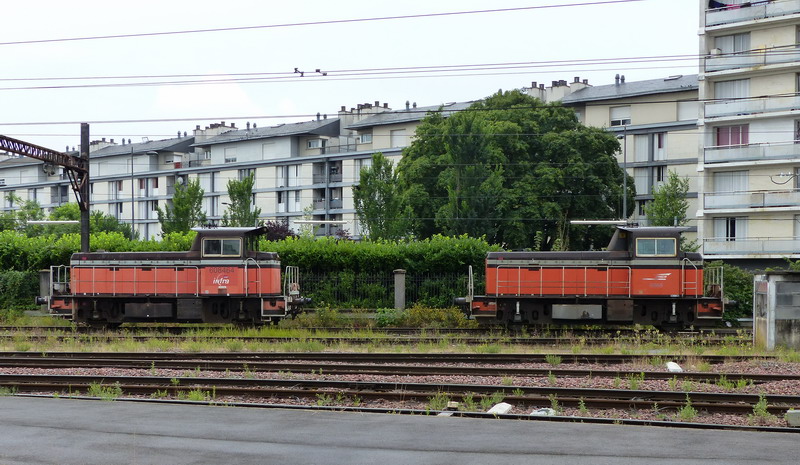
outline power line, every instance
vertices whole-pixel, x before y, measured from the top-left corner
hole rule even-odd
[[[545,5],[509,8],[432,13],[347,19],[316,21],[250,26],[243,26],[223,28],[214,28],[174,31],[167,31],[143,33],[136,33],[49,39],[41,39],[18,41],[0,42],[0,46],[24,45],[35,44],[128,38],[180,35],[238,31],[282,28],[371,22],[425,18],[497,13],[506,13],[523,11],[603,5],[640,2],[645,0],[608,0],[554,5]]]

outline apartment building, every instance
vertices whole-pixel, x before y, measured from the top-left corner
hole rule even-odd
[[[385,103],[362,103],[349,109],[342,107],[334,119],[320,114],[315,120],[267,127],[247,123],[245,129],[223,122],[195,128],[191,135],[184,133],[170,139],[136,142],[94,141],[90,147],[90,186],[92,209],[109,214],[124,222],[132,223],[142,239],[157,238],[160,233],[156,210],[171,204],[176,185],[197,179],[204,191],[203,208],[211,224],[219,224],[228,203],[227,182],[254,175],[253,204],[261,209],[261,219],[285,221],[296,231],[312,227],[314,235],[323,236],[345,232],[358,239],[364,232],[355,215],[352,188],[358,183],[361,169],[370,166],[373,153],[381,152],[397,164],[404,148],[412,142],[416,127],[429,111],[442,110],[445,116],[469,106],[471,102],[421,107],[408,102],[402,110],[393,110]],[[74,200],[69,183],[61,169],[33,159],[11,156],[0,160],[0,188],[4,201],[1,210],[9,211],[19,207],[11,201],[13,194],[24,200],[37,200],[49,213],[55,207]]]
[[[740,265],[758,267],[781,264],[783,257],[800,258],[800,106],[800,0],[744,1],[727,0],[723,2],[700,2],[701,15],[700,53],[703,58],[701,62],[699,96],[704,105],[700,122],[702,134],[698,151],[702,154],[696,170],[701,174],[699,190],[703,192],[698,227],[703,243],[703,252],[706,257],[724,259]]]
[[[688,208],[687,215],[692,221],[699,207],[697,166],[698,114],[698,75],[681,76],[677,75],[661,79],[638,81],[626,81],[624,76],[616,75],[614,84],[593,86],[577,77],[571,82],[563,81],[553,81],[551,86],[533,83],[532,87],[525,89],[528,94],[546,102],[557,101],[574,109],[579,120],[585,125],[604,128],[615,134],[620,139],[621,151],[617,154],[619,162],[634,179],[636,193],[634,209],[630,220],[644,226],[648,225],[644,207],[653,197],[653,190],[666,180],[669,170],[689,180]],[[695,239],[696,224],[690,220],[691,231],[686,235],[688,239]]]

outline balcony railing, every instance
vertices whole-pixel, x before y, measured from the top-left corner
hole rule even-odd
[[[705,59],[705,71],[709,72],[752,67],[794,62],[800,61],[800,48],[796,45],[782,47],[777,47],[759,50],[753,50],[746,52],[710,56]]]
[[[762,238],[716,238],[704,240],[703,247],[703,255],[756,255],[760,254],[765,255],[787,255],[800,253],[800,239],[781,237],[766,237]]]
[[[746,161],[774,159],[794,159],[800,151],[800,146],[792,142],[787,143],[738,145],[734,146],[717,146],[704,148],[704,163],[712,163]]]
[[[760,19],[777,17],[800,13],[800,0],[776,0],[770,2],[756,0],[749,2],[750,6],[731,5],[731,7],[706,10],[706,26],[709,27],[735,23]]]
[[[326,182],[325,174],[312,174],[312,182],[315,184],[321,184]],[[342,182],[342,173],[330,173],[329,177],[327,182]]]
[[[337,225],[331,225],[326,232],[326,226],[322,226],[315,229],[315,236],[335,236],[342,228]]]
[[[748,191],[736,192],[708,193],[704,194],[704,206],[705,210],[722,209],[761,208],[793,206],[800,206],[800,190],[785,190],[781,191]]]
[[[781,97],[769,97],[728,100],[721,100],[710,102],[705,105],[705,119],[742,115],[748,115],[773,112],[796,110],[800,110],[800,98],[796,95]]]
[[[321,210],[325,209],[325,199],[314,199],[313,202],[313,206],[314,210]]]
[[[343,203],[342,199],[331,199],[329,206],[332,209],[339,209],[343,208]]]

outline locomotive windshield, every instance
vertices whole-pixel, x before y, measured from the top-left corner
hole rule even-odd
[[[677,253],[676,242],[675,238],[636,238],[636,255],[639,257],[675,257]]]
[[[203,257],[241,257],[241,238],[233,238],[215,239],[207,238],[203,240]]]

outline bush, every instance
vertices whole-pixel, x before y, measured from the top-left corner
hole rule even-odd
[[[459,309],[454,307],[446,308],[432,308],[419,305],[415,305],[405,311],[402,320],[403,326],[415,328],[470,328],[477,327],[478,323],[473,320],[469,320],[465,314]]]
[[[741,268],[719,261],[714,261],[705,264],[705,268],[723,267],[724,283],[724,292],[725,298],[736,302],[736,305],[727,305],[724,317],[725,321],[734,321],[740,318],[752,318],[753,287],[753,274]]]
[[[38,294],[39,288],[39,278],[38,273],[34,272],[8,271],[4,271],[0,273],[0,317],[5,318],[12,316],[17,316],[21,314],[23,310],[36,308],[34,300]]]

